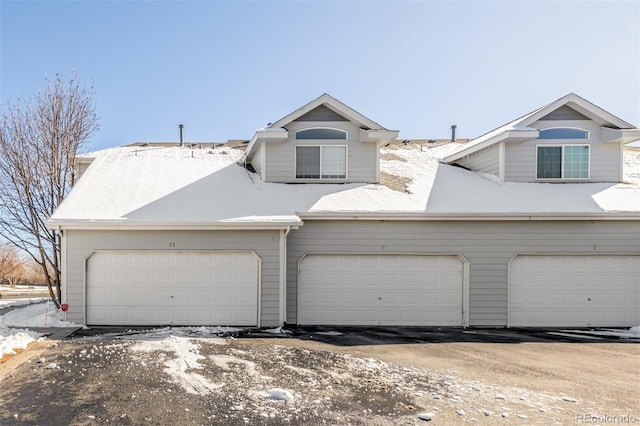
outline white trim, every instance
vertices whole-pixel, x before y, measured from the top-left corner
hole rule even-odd
[[[583,143],[539,143],[535,145],[535,163],[534,167],[535,171],[535,180],[541,182],[557,182],[588,181],[590,177],[591,166],[590,162],[591,158],[591,145]],[[538,147],[561,147],[561,178],[538,178]],[[588,147],[587,170],[587,178],[568,178],[564,177],[565,169],[565,147],[568,147],[584,146]],[[572,141],[568,139],[565,141]]]
[[[499,157],[498,162],[498,177],[503,183],[505,180],[505,176],[506,164],[505,160],[506,156],[505,143],[504,141],[499,143],[498,148],[498,153]]]
[[[345,141],[349,140],[349,131],[339,128],[324,126],[316,126],[314,127],[309,127],[297,130],[294,133],[294,140],[299,141]],[[345,137],[344,139],[340,139],[328,138],[327,139],[321,138],[310,138],[298,139],[297,135],[301,132],[312,130],[316,130],[317,129],[335,130],[339,132],[344,133]]]
[[[394,256],[442,256],[455,257],[462,263],[462,313],[462,327],[466,328],[469,327],[469,297],[470,277],[469,272],[470,262],[462,253],[442,252],[444,253],[434,252],[425,253],[423,252],[365,252],[357,251],[355,252],[305,252],[298,260],[296,266],[297,275],[296,284],[296,324],[299,324],[298,318],[300,313],[300,299],[299,295],[300,289],[300,267],[301,263],[307,256],[314,255],[357,256],[366,256],[364,255],[381,256],[385,255]]]
[[[143,223],[112,220],[98,221],[92,221],[88,222],[72,220],[67,221],[63,220],[48,221],[47,226],[51,229],[58,227],[62,229],[85,230],[196,230],[200,231],[207,230],[235,230],[239,231],[244,230],[277,230],[289,228],[296,229],[303,224],[299,217],[297,220],[281,221],[247,222],[231,223],[227,224],[215,223],[163,223],[159,222],[153,223]]]
[[[293,177],[294,181],[309,181],[313,182],[332,181],[332,182],[339,181],[347,181],[349,177],[349,148],[347,144],[296,144],[294,147],[294,158]],[[320,163],[319,178],[297,178],[297,149],[300,147],[320,147]],[[323,152],[324,147],[345,147],[345,178],[326,178],[322,177],[323,172],[322,168]]]
[[[631,212],[591,213],[582,214],[578,213],[451,213],[447,214],[439,213],[426,213],[422,212],[410,213],[403,212],[395,213],[370,213],[358,211],[351,212],[316,212],[298,213],[302,220],[325,220],[352,221],[373,220],[378,221],[383,220],[440,221],[516,221],[559,220],[563,221],[586,220],[627,220],[640,221],[640,212]]]
[[[280,257],[279,262],[280,271],[279,278],[280,282],[279,313],[279,325],[282,326],[286,321],[286,300],[287,278],[286,274],[287,264],[287,237],[290,231],[290,228],[284,230],[280,230],[279,247],[279,253]]]
[[[506,327],[510,328],[510,302],[511,280],[511,266],[513,261],[520,256],[524,257],[525,256],[588,256],[592,257],[599,256],[640,256],[640,253],[623,253],[601,252],[594,253],[594,252],[583,253],[571,252],[566,253],[560,252],[518,252],[511,256],[507,262],[507,316]]]
[[[261,169],[262,179],[265,183],[267,181],[266,164],[266,146],[264,143],[260,145],[261,157]]]
[[[90,259],[96,254],[105,253],[235,253],[252,254],[257,261],[257,310],[256,327],[260,328],[261,324],[262,299],[261,288],[261,284],[262,258],[253,250],[220,250],[198,249],[177,249],[179,250],[155,249],[98,249],[92,251],[84,260],[83,293],[83,325],[87,326],[87,300],[88,278],[88,267]]]
[[[538,140],[547,141],[565,141],[570,140],[581,141],[590,140],[591,138],[590,130],[578,127],[572,126],[563,126],[559,125],[559,126],[550,127],[539,129]],[[586,133],[587,138],[540,138],[541,133],[549,130],[553,130],[556,129],[564,129],[579,130]]]

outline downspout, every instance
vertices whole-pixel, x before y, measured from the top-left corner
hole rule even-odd
[[[291,229],[290,225],[285,229],[281,229],[280,232],[279,248],[280,250],[280,294],[279,325],[283,326],[286,319],[286,275],[287,259],[286,261],[287,251],[286,239]]]

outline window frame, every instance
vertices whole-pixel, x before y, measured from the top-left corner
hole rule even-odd
[[[294,145],[294,171],[293,175],[295,180],[304,181],[315,181],[313,182],[322,181],[344,181],[348,179],[349,174],[348,165],[348,160],[349,150],[347,144],[312,144],[306,145]],[[297,177],[297,170],[298,166],[297,157],[297,149],[300,147],[304,148],[319,147],[320,149],[320,162],[319,177],[317,178]],[[326,177],[328,178],[323,177],[322,163],[323,161],[323,151],[324,147],[344,147],[345,151],[345,177],[340,177],[336,178]]]
[[[294,140],[334,140],[344,141],[348,140],[349,136],[348,131],[343,129],[331,127],[309,127],[311,128],[306,128],[295,131]],[[344,138],[336,139],[338,138],[298,138],[298,134],[302,132],[309,131],[311,130],[332,130],[344,134]]]
[[[582,141],[590,139],[590,132],[589,130],[577,127],[565,126],[555,126],[557,127],[552,127],[541,129],[539,130],[539,134],[537,140],[547,141],[560,140],[577,140]],[[552,138],[540,138],[540,133],[551,130],[560,130],[562,129],[573,130],[577,130],[581,132],[584,132],[585,136],[584,138],[560,138],[556,137]]]
[[[590,166],[591,158],[591,144],[560,144],[556,143],[554,144],[536,144],[535,149],[535,177],[537,181],[585,181],[590,179],[591,165]],[[542,147],[560,147],[561,149],[560,169],[561,177],[559,178],[544,178],[538,177],[538,166],[539,148]],[[587,147],[587,177],[565,177],[565,147]]]

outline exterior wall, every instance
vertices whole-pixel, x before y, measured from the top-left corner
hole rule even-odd
[[[279,244],[279,231],[90,231],[66,230],[63,251],[65,274],[63,286],[64,300],[69,306],[66,319],[82,324],[84,320],[84,295],[85,261],[95,250],[169,250],[173,251],[208,250],[237,250],[246,251],[253,250],[261,259],[261,294],[261,326],[279,326],[279,285],[280,281]]]
[[[497,176],[499,175],[499,144],[497,144],[479,151],[468,157],[460,159],[457,163],[472,170],[484,173],[488,173]]]
[[[507,268],[509,260],[517,253],[635,254],[640,253],[640,221],[320,221],[307,219],[304,226],[298,230],[292,231],[288,238],[287,283],[287,323],[294,324],[297,320],[297,270],[298,260],[307,253],[400,253],[461,254],[469,260],[469,316],[470,326],[507,326]]]
[[[329,182],[333,183],[340,182],[373,183],[377,182],[377,170],[378,166],[377,157],[377,144],[372,142],[360,143],[360,128],[348,121],[312,122],[295,121],[286,126],[289,133],[289,139],[283,143],[265,143],[267,161],[265,165],[266,181],[270,182],[293,183],[316,183]],[[347,160],[347,180],[304,180],[295,178],[295,148],[298,145],[348,145]],[[348,132],[347,140],[295,140],[295,131],[315,127],[326,127],[344,130]]]
[[[264,154],[266,148],[264,142],[256,151],[251,161],[253,167],[256,172],[261,178],[264,182],[265,178],[263,166],[266,157]]]
[[[538,121],[529,126],[541,130],[554,127],[572,127],[584,129],[590,131],[590,138],[586,140],[533,140],[521,143],[507,143],[505,151],[505,180],[516,182],[536,182],[536,146],[540,144],[590,144],[590,177],[587,182],[619,182],[621,174],[621,146],[617,143],[601,143],[601,126],[592,121],[579,120],[569,121],[554,120],[552,121]],[[583,182],[586,180],[578,180]]]

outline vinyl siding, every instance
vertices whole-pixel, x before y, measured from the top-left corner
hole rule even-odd
[[[292,231],[288,238],[287,283],[287,323],[294,324],[297,320],[297,270],[298,260],[307,253],[398,253],[460,254],[469,260],[469,316],[470,326],[507,326],[507,264],[516,253],[582,253],[587,254],[608,253],[633,254],[640,253],[640,221],[403,221],[320,221],[307,219],[304,226],[298,230]]]
[[[174,250],[178,251],[203,250],[224,250],[253,251],[261,258],[261,312],[261,326],[279,326],[279,231],[89,231],[67,230],[65,236],[65,301],[69,306],[66,319],[80,324],[84,322],[83,313],[84,280],[85,272],[85,261],[95,250]]]
[[[487,173],[497,176],[499,175],[499,160],[500,156],[499,151],[499,144],[494,145],[479,151],[468,157],[465,157],[456,162],[462,166],[478,172]]]
[[[530,126],[541,130],[554,127],[575,127],[590,131],[590,138],[586,140],[533,140],[522,143],[507,143],[505,151],[505,180],[515,182],[536,182],[536,145],[544,145],[577,144],[582,145],[586,144],[590,145],[590,178],[586,181],[593,182],[619,182],[621,174],[621,144],[600,142],[601,138],[601,126],[591,121],[538,121]]]
[[[265,178],[263,167],[263,162],[266,156],[264,155],[265,149],[265,145],[263,142],[255,152],[251,160],[251,164],[256,172],[261,178],[264,182]]]
[[[295,146],[348,145],[347,160],[347,180],[332,180],[328,182],[362,182],[373,183],[377,182],[377,144],[369,142],[362,143],[359,139],[361,130],[354,124],[350,122],[302,122],[296,121],[288,124],[289,138],[285,143],[269,143],[265,144],[267,162],[265,164],[266,181],[270,182],[293,183],[316,183],[323,182],[323,180],[311,180],[295,179]],[[295,131],[315,127],[324,127],[340,129],[348,132],[347,140],[295,140]]]

